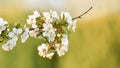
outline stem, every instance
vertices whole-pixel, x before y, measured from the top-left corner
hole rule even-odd
[[[31,28],[29,29],[30,31],[35,29],[36,28]]]
[[[72,20],[76,20],[74,19],[80,18],[84,15],[88,13],[93,7],[91,6],[88,10],[79,16],[72,18]]]

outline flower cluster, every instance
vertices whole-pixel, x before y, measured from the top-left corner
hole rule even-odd
[[[16,47],[16,43],[18,39],[18,35],[22,33],[22,29],[20,28],[16,29],[18,28],[13,28],[11,32],[8,33],[8,37],[11,39],[7,41],[8,42],[1,47],[6,51],[12,50],[15,45]]]
[[[51,59],[54,55],[56,52],[60,57],[63,56],[68,50],[68,45],[69,41],[68,40],[68,36],[70,33],[70,29],[71,27],[74,32],[75,32],[76,24],[76,20],[72,20],[72,19],[71,15],[67,12],[61,12],[61,13],[59,16],[56,11],[54,11],[39,13],[38,11],[34,11],[33,14],[28,16],[27,23],[28,24],[24,25],[24,28],[21,28],[19,24],[12,26],[11,26],[5,21],[1,18],[0,19],[0,42],[6,43],[2,45],[3,50],[8,51],[12,50],[14,46],[15,47],[16,46],[16,42],[17,42],[19,36],[21,37],[21,41],[22,43],[26,42],[27,39],[29,39],[29,37],[32,37],[40,39],[43,42],[39,44],[37,50],[38,48],[38,54],[43,57],[46,58],[47,58]]]

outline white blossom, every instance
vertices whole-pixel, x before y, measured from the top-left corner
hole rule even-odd
[[[51,42],[53,42],[56,36],[55,30],[52,25],[53,24],[48,23],[44,23],[43,26],[43,30],[45,31],[41,34],[45,37],[47,36],[48,37],[48,41]]]
[[[27,24],[36,24],[36,17],[33,15],[29,15],[27,20]]]
[[[39,45],[38,48],[39,53],[38,54],[43,57],[46,57],[48,50],[48,49],[47,45],[43,43],[40,47]]]
[[[0,25],[4,25],[8,24],[8,22],[3,20],[3,18],[0,18]]]
[[[73,20],[72,29],[75,33],[76,25],[76,20]]]
[[[60,37],[62,35],[58,33],[57,36],[58,37]]]
[[[22,29],[20,28],[16,29],[18,28],[13,28],[13,34],[14,32],[17,36],[18,35],[22,33]]]
[[[64,55],[65,54],[64,50],[61,49],[57,51],[57,53],[60,57]]]
[[[53,42],[55,40],[56,34],[54,31],[54,30],[54,29],[50,31],[52,32],[49,32],[48,40],[49,42]]]
[[[56,48],[56,50],[57,52],[60,48],[60,44],[58,43],[55,44]]]
[[[68,49],[68,38],[67,34],[63,34],[62,36],[63,36],[61,40],[62,43],[60,44],[55,44],[57,53],[60,57],[64,55],[66,51],[67,53]]]
[[[50,13],[48,12],[43,12],[43,15],[47,20],[50,19]]]
[[[32,37],[36,38],[36,37],[39,32],[39,28],[35,28],[34,30],[29,31],[29,35]]]
[[[63,48],[67,53],[68,49],[68,35],[66,34],[61,35],[63,36],[62,39],[62,44]]]
[[[37,25],[36,24],[32,24],[32,28],[37,28]]]
[[[63,16],[68,24],[68,28],[67,26],[68,30],[72,25],[72,18],[68,12],[62,12],[61,15],[62,20],[63,18]]]
[[[53,52],[46,55],[46,57],[50,59],[52,59],[52,58],[54,54]]]
[[[32,15],[27,16],[30,18],[28,19],[27,20],[27,24],[33,25],[32,26],[32,28],[36,28],[37,27],[36,22],[36,16]]]
[[[0,34],[2,34],[2,30],[3,32],[6,28],[6,26],[2,25],[0,25]]]
[[[40,13],[38,11],[34,11],[33,13],[36,18],[40,16]]]
[[[4,19],[0,18],[0,35],[2,32],[3,31],[7,28],[6,27],[5,25],[9,23],[8,22],[3,20]]]
[[[51,14],[53,18],[59,19],[59,17],[56,11],[51,11]]]
[[[54,54],[54,52],[48,53],[48,46],[44,43],[40,46],[38,46],[38,52],[39,50],[38,54],[43,57],[46,58],[44,57],[51,59],[52,59],[52,58]]]
[[[16,35],[12,32],[9,32],[8,36],[11,38],[12,38]]]
[[[53,20],[51,17],[50,13],[48,12],[43,12],[43,16],[45,17],[45,22],[48,23],[52,22]]]
[[[45,31],[41,34],[45,37],[46,36],[50,36],[50,33],[49,33],[53,28],[52,24],[48,23],[44,23],[43,25],[43,29],[41,30]]]
[[[13,31],[8,33],[8,36],[16,41],[18,40],[18,37],[17,36],[22,33],[22,29],[20,28],[16,29],[18,28],[13,28]]]
[[[24,43],[29,37],[29,28],[25,28],[25,32],[21,35],[21,42]]]
[[[57,53],[60,57],[64,55],[65,53],[65,51],[61,48],[60,44],[55,44]]]
[[[2,49],[5,51],[9,51],[13,49],[13,47],[17,46],[16,45],[16,41],[13,40],[15,39],[10,39],[12,40],[8,40],[7,43],[6,42],[3,46],[2,44]]]
[[[16,42],[17,42],[18,38],[19,37],[15,36],[11,39]]]
[[[13,31],[8,33],[8,35],[11,39],[7,41],[7,43],[2,46],[3,50],[8,51],[12,50],[15,45],[16,47],[16,43],[18,39],[18,35],[22,33],[22,29],[21,28],[15,29],[17,28],[13,28]]]
[[[43,29],[44,31],[48,31],[52,29],[53,29],[53,25],[50,23],[43,23]]]
[[[33,14],[34,15],[29,15],[27,20],[27,24],[33,25],[32,26],[32,28],[36,28],[37,27],[36,22],[36,18],[40,17],[40,13],[38,11],[34,11]]]

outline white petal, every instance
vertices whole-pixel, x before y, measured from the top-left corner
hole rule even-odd
[[[9,32],[8,36],[11,38],[12,38],[16,35],[12,32]]]
[[[12,39],[12,41],[17,41],[18,39],[19,38],[15,35]]]
[[[42,34],[44,37],[49,35],[48,34],[47,32],[43,32]]]
[[[0,31],[0,34],[2,34],[2,31]]]
[[[61,16],[60,14],[61,18],[62,20],[63,18],[63,14],[65,18],[65,19],[71,15],[67,12],[61,12]]]
[[[76,20],[74,20],[72,25],[72,29],[75,33],[76,25]]]
[[[50,13],[48,12],[43,12],[43,16],[47,18],[50,18]]]
[[[25,32],[29,32],[29,28],[25,28]]]
[[[1,23],[2,21],[3,23],[3,18],[0,18],[0,25]]]
[[[2,49],[5,51],[9,51],[10,50],[8,46],[6,45],[8,44],[4,44],[3,46],[2,44]]]
[[[62,50],[58,50],[57,53],[60,57],[64,55],[66,53]]]
[[[34,11],[34,15],[35,17],[39,17],[40,15],[41,14],[37,11]]]
[[[32,24],[32,28],[37,28],[37,25],[36,24]]]
[[[4,25],[7,24],[9,23],[6,21],[4,21]]]
[[[16,44],[16,42],[12,40],[8,40],[7,43],[6,42],[3,46],[2,44],[2,49],[5,51],[9,51],[13,49],[13,48]]]
[[[20,28],[18,29],[17,30],[17,34],[21,34],[22,33],[22,29]]]
[[[46,58],[52,59],[52,58],[54,54],[55,53],[50,53],[49,54],[48,53],[46,57],[48,57]]]
[[[15,28],[13,28],[13,32],[16,33],[17,33],[17,29]]]
[[[59,19],[59,17],[56,11],[53,11],[52,13],[52,17]]]
[[[66,22],[69,24],[72,24],[72,17],[70,16],[66,18]]]
[[[29,19],[27,19],[27,24],[31,24],[31,20]]]
[[[3,20],[3,18],[0,18],[0,25],[4,25],[9,23],[8,22]]]
[[[24,43],[25,43],[25,42],[29,37],[28,32],[24,32],[21,36],[21,42]]]
[[[6,26],[2,25],[0,25],[0,32],[1,32],[5,30],[6,28]],[[0,33],[0,34],[1,34],[2,33]]]

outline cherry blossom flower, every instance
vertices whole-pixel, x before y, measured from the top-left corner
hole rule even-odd
[[[40,13],[38,11],[34,11],[33,14],[34,15],[29,15],[27,20],[27,24],[31,24],[32,26],[32,28],[36,28],[37,27],[36,22],[36,18],[40,17]]]
[[[59,17],[56,11],[51,11],[51,16],[54,18],[59,19]]]
[[[21,42],[24,43],[25,43],[25,42],[29,37],[29,28],[26,27],[24,32],[21,36]]]
[[[40,46],[38,46],[38,52],[39,50],[38,54],[43,57],[46,58],[44,57],[51,59],[52,59],[52,58],[54,54],[54,52],[48,53],[48,46],[44,43]]]
[[[28,18],[30,19],[27,19],[27,23],[30,24],[36,24],[36,17],[33,15],[29,15]]]
[[[47,54],[48,50],[48,49],[47,45],[43,43],[40,47],[39,45],[38,48],[39,53],[38,54],[43,57],[45,58]]]
[[[35,28],[34,30],[29,31],[29,35],[32,37],[36,38],[36,37],[39,32],[39,28]]]
[[[0,35],[2,32],[3,31],[7,28],[6,27],[5,25],[9,23],[8,22],[3,20],[4,19],[0,18]]]
[[[52,59],[52,58],[54,54],[53,52],[46,55],[46,57],[50,59]]]
[[[73,32],[75,32],[76,26],[76,20],[73,20],[72,28]]]
[[[48,23],[52,22],[53,20],[51,17],[50,13],[48,12],[43,12],[43,15],[45,19],[45,22]]]
[[[51,32],[49,32],[48,40],[49,42],[53,42],[55,40],[56,34],[53,29],[52,31],[51,29]]]
[[[57,53],[60,57],[64,55],[66,51],[67,53],[68,49],[68,39],[66,34],[61,35],[63,36],[61,40],[62,43],[60,44],[55,44]]]
[[[5,51],[9,51],[13,49],[16,45],[16,40],[13,39],[15,38],[12,39],[7,41],[7,44],[6,42],[3,46],[2,44],[2,49]]]
[[[62,20],[64,16],[67,23],[68,23],[68,27],[67,27],[69,30],[72,25],[72,18],[68,12],[62,12],[61,15]]]
[[[62,39],[62,45],[65,52],[69,51],[68,50],[68,35],[66,34],[61,35],[63,36]]]
[[[52,25],[53,24],[48,23],[44,23],[43,26],[44,33],[43,31],[42,35],[45,36],[47,36],[48,37],[48,41],[51,42],[53,42],[55,38],[56,34],[55,35],[55,31]]]
[[[36,18],[39,17],[40,17],[40,13],[38,11],[34,11],[33,13]]]
[[[2,44],[2,49],[6,51],[8,51],[12,50],[15,45],[16,47],[16,43],[18,39],[18,35],[22,33],[22,29],[20,28],[16,29],[18,28],[13,28],[13,31],[11,33],[10,31],[8,35],[11,39],[7,41],[7,44],[6,42],[3,46]]]
[[[18,39],[18,37],[17,36],[22,33],[22,29],[20,28],[16,29],[18,28],[13,28],[13,31],[11,32],[9,32],[8,36],[11,38],[15,38],[13,39],[17,41]]]

